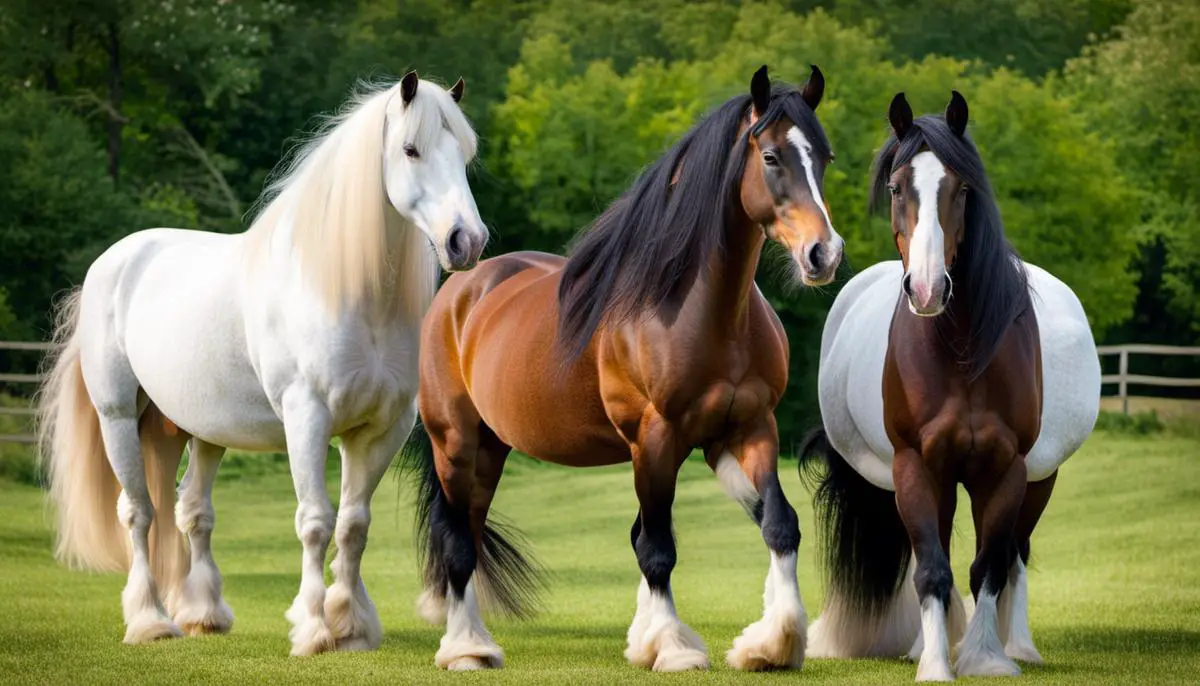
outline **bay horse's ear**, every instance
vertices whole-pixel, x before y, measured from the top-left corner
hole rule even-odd
[[[770,102],[770,88],[771,88],[767,65],[762,65],[754,74],[751,81],[750,88],[755,117],[761,117],[765,114]]]
[[[957,91],[953,89],[951,99],[945,111],[945,119],[951,130],[956,136],[960,137],[964,134],[968,121],[968,106],[964,97]]]
[[[461,76],[454,85],[448,90],[452,98],[456,103],[460,102],[465,90],[465,81]]]
[[[401,81],[401,90],[402,100],[405,105],[410,104],[416,94],[419,81],[418,73],[414,70],[405,74]]]
[[[913,112],[903,92],[899,92],[894,97],[889,108],[889,119],[893,132],[898,140],[903,140],[911,129],[913,121]]]
[[[825,80],[822,73],[818,67],[815,65],[810,65],[811,69],[810,77],[802,89],[802,97],[812,110],[816,110],[823,96],[825,85]]]

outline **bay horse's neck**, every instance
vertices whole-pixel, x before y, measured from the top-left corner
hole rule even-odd
[[[724,239],[724,249],[715,253],[704,277],[698,280],[700,285],[696,292],[697,301],[689,314],[702,320],[702,324],[708,325],[716,335],[727,338],[736,338],[747,330],[749,305],[755,282],[755,277],[765,238],[763,231],[740,210],[726,222]]]

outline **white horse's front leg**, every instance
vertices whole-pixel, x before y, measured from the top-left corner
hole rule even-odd
[[[1033,664],[1042,664],[1044,660],[1034,644],[1029,623],[1028,606],[1028,587],[1026,567],[1018,555],[1010,572],[1006,589],[1001,595],[999,603],[1000,616],[999,621],[1001,641],[1005,642],[1004,652],[1012,659]]]
[[[389,465],[411,431],[416,419],[416,405],[411,405],[383,436],[342,436],[342,473],[341,496],[335,532],[338,553],[332,564],[334,581],[325,600],[325,617],[340,650],[373,650],[381,644],[382,628],[375,608],[367,593],[361,573],[361,561],[366,545],[371,516],[370,509],[372,497]]]
[[[325,591],[324,578],[324,561],[333,530],[334,512],[325,487],[325,467],[330,435],[331,418],[327,409],[307,388],[294,387],[285,392],[283,400],[284,422],[289,458],[298,504],[295,519],[296,532],[303,545],[302,572],[299,592],[286,615],[292,626],[289,636],[293,645],[291,653],[295,656],[304,656],[335,649],[336,645],[334,637],[326,622],[324,612]]]
[[[188,468],[179,490],[180,498],[176,506],[177,527],[189,538],[191,553],[190,570],[178,594],[167,601],[175,621],[185,633],[192,636],[213,633],[226,633],[231,629],[234,619],[232,611],[222,597],[222,578],[211,553],[211,536],[215,523],[215,513],[212,503],[212,491],[217,471],[225,451],[223,447],[192,438]]]

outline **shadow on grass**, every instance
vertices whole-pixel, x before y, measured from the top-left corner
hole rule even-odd
[[[1170,655],[1183,654],[1194,656],[1200,648],[1200,631],[1185,630],[1099,627],[1074,627],[1039,631],[1035,633],[1035,639],[1057,651],[1068,651],[1072,653],[1108,653],[1144,655]]]

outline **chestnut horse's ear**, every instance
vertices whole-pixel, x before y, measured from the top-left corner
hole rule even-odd
[[[947,106],[945,113],[945,119],[951,130],[956,136],[960,137],[964,134],[968,121],[968,106],[964,97],[958,91],[953,90],[950,102]]]
[[[812,110],[816,110],[823,96],[825,85],[825,81],[822,73],[816,65],[810,65],[811,69],[810,77],[802,89],[802,97]]]
[[[405,74],[401,81],[401,90],[402,100],[405,105],[410,104],[416,94],[419,81],[418,73],[414,70]]]
[[[465,90],[465,81],[461,76],[454,85],[448,90],[452,98],[456,103],[460,102]]]
[[[761,117],[765,114],[770,102],[770,90],[771,88],[767,65],[762,65],[754,74],[751,81],[750,88],[755,117]]]
[[[889,107],[889,119],[893,132],[898,140],[903,140],[910,130],[913,122],[913,112],[902,91],[895,95]]]

